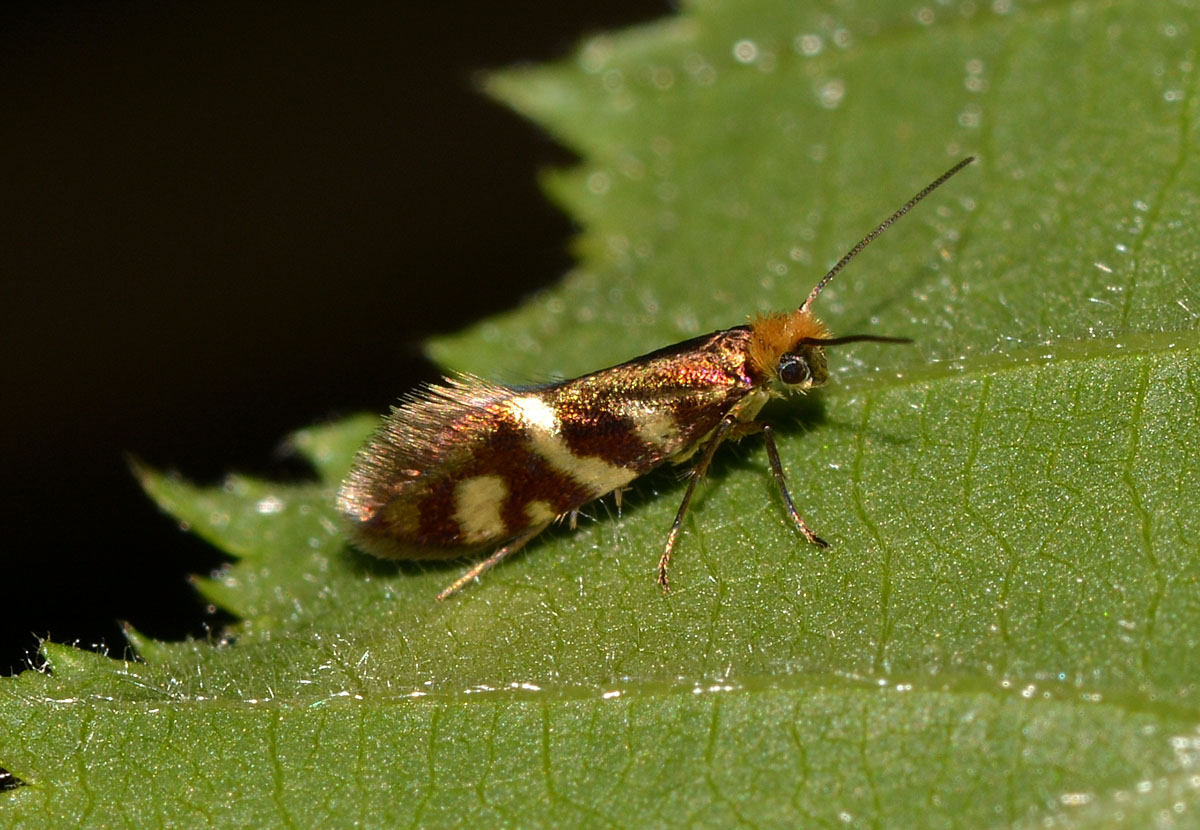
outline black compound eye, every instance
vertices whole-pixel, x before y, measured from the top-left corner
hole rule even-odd
[[[810,379],[811,375],[808,363],[796,354],[786,354],[779,360],[778,374],[781,381],[788,385],[797,385]]]

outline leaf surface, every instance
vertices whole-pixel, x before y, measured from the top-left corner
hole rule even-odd
[[[243,620],[218,642],[161,643],[130,633],[139,661],[123,661],[45,643],[49,671],[0,680],[0,764],[27,784],[0,795],[0,815],[7,824],[462,825],[1054,826],[1196,823],[1200,606],[1200,411],[1196,12],[1194,4],[1043,3],[910,7],[713,0],[656,25],[587,41],[569,62],[495,75],[488,87],[582,155],[582,166],[547,177],[550,193],[584,225],[578,269],[524,307],[430,346],[447,367],[506,380],[576,375],[769,310],[793,308],[841,252],[961,155],[981,158],[867,250],[821,297],[817,309],[834,330],[914,337],[915,348],[862,344],[836,350],[834,382],[815,396],[768,407],[798,506],[831,548],[813,549],[787,524],[757,443],[722,450],[684,528],[666,598],[653,582],[654,565],[683,490],[676,470],[649,475],[616,506],[597,502],[575,532],[556,528],[449,603],[432,601],[462,566],[389,565],[346,548],[331,507],[332,495],[373,417],[305,431],[294,442],[319,472],[316,483],[286,486],[237,477],[210,489],[142,470],[147,489],[163,507],[236,560],[197,588]]]

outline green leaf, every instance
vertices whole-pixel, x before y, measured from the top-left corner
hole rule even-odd
[[[874,244],[822,296],[817,307],[836,334],[863,331],[914,337],[915,348],[863,344],[837,349],[835,382],[816,396],[769,407],[797,505],[831,548],[813,549],[787,523],[757,443],[722,450],[688,517],[665,598],[654,585],[654,566],[682,492],[675,470],[648,476],[616,507],[601,501],[576,531],[556,529],[446,604],[432,598],[462,567],[382,563],[345,547],[330,499],[373,417],[305,431],[294,442],[319,472],[316,483],[286,486],[237,477],[211,490],[142,470],[144,484],[161,506],[237,560],[198,589],[242,620],[218,642],[161,643],[130,632],[140,660],[124,661],[45,643],[48,670],[0,680],[0,764],[27,784],[0,795],[0,820],[8,824],[459,825],[1084,826],[1195,824],[1200,802],[1200,647],[1200,358],[1200,185],[1195,4],[828,5],[698,0],[673,20],[585,43],[570,62],[494,75],[488,87],[583,156],[581,168],[548,176],[548,190],[585,225],[578,270],[522,308],[430,346],[448,367],[496,377],[572,376],[769,309],[793,308],[830,263],[921,186],[968,152],[981,158]]]

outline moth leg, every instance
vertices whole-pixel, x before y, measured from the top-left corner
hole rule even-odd
[[[828,547],[828,543],[815,534],[807,525],[796,509],[786,485],[786,481],[773,435],[773,429],[767,424],[760,424],[772,473],[786,506],[789,515],[793,521],[809,542],[823,548]]]
[[[669,593],[668,571],[673,551],[697,483],[705,474],[719,445],[738,423],[734,417],[726,417],[717,427],[700,460],[693,469],[684,496],[669,533],[665,547],[658,564],[658,582],[664,593]]]
[[[623,500],[623,494],[631,488],[628,487],[617,487],[612,492],[618,515],[619,517],[621,515]]]
[[[437,595],[436,600],[442,601],[455,594],[477,577],[520,549],[533,538],[544,530],[549,524],[543,524],[530,529],[498,549],[488,557],[476,564]]]

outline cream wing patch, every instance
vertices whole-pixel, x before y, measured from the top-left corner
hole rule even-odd
[[[558,419],[552,407],[536,396],[516,396],[508,402],[514,414],[524,426],[532,449],[555,469],[569,476],[579,483],[587,487],[598,497],[627,484],[636,478],[636,473],[596,457],[579,457],[572,452],[561,435]]]
[[[553,508],[547,501],[535,500],[527,504],[524,509],[525,515],[530,521],[530,525],[550,524],[557,516]]]
[[[679,436],[680,430],[673,413],[666,411],[651,411],[646,411],[643,416],[635,420],[635,432],[640,439],[654,446],[661,448],[666,448]]]
[[[549,433],[556,433],[559,429],[557,416],[553,409],[541,399],[535,396],[515,396],[508,402],[515,416],[527,429]]]
[[[508,490],[506,483],[498,475],[483,475],[469,478],[460,482],[455,489],[455,519],[466,543],[478,543],[500,539],[507,535],[507,529],[501,515],[501,507]]]

